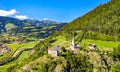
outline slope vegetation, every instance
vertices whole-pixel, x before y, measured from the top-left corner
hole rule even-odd
[[[70,31],[77,31],[92,32],[96,32],[107,35],[111,36],[115,36],[115,38],[120,38],[120,20],[119,22],[120,18],[120,0],[111,0],[111,2],[109,2],[106,4],[101,4],[101,5],[97,7],[93,10],[89,12],[83,16],[76,19],[63,27],[62,30],[63,31],[69,32]]]

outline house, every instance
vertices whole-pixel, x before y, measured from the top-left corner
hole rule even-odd
[[[93,50],[97,49],[97,45],[95,44],[89,44],[89,47],[92,51]]]
[[[52,57],[56,57],[61,55],[61,50],[59,46],[54,46],[48,49],[48,55],[49,53]]]
[[[79,51],[80,46],[77,44],[75,44],[75,40],[73,36],[72,40],[72,44],[70,45],[70,49],[75,52],[75,53]]]

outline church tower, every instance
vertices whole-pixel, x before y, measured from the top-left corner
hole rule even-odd
[[[75,40],[73,36],[72,41],[72,46],[75,47]]]
[[[72,49],[70,50],[74,50],[75,46],[75,40],[73,36],[72,41],[72,43],[70,48]]]

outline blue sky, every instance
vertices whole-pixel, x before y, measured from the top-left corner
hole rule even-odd
[[[45,18],[52,20],[65,22],[69,22],[80,16],[81,16],[93,9],[97,6],[101,4],[103,4],[109,1],[110,0],[1,0],[0,3],[0,12],[1,10],[4,11],[9,11],[11,10],[10,14],[12,12],[13,12],[16,14],[8,15],[9,16],[15,17],[13,16],[17,17],[15,18],[20,17],[32,19],[36,19],[38,20],[47,19]],[[15,16],[16,15],[18,16]]]

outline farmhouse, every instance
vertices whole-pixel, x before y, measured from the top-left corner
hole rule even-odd
[[[93,50],[97,49],[97,45],[95,44],[89,44],[89,47],[92,51]]]
[[[54,46],[48,49],[48,55],[49,53],[52,57],[56,57],[61,55],[61,51],[59,46]]]

